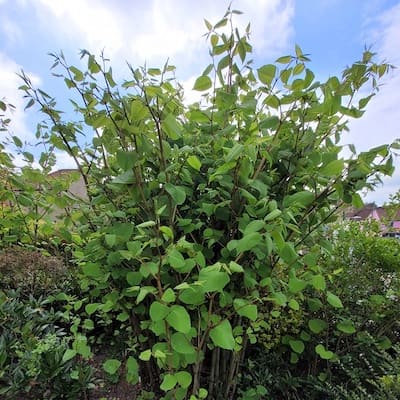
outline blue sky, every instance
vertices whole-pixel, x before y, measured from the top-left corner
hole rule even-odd
[[[24,69],[36,84],[58,98],[65,98],[68,94],[50,72],[52,60],[46,53],[63,51],[70,63],[78,63],[78,51],[83,48],[98,54],[103,48],[120,78],[127,76],[125,60],[137,67],[146,62],[148,66],[161,66],[168,57],[171,63],[177,66],[177,76],[187,89],[191,88],[195,79],[207,64],[208,51],[203,36],[205,29],[203,17],[214,23],[221,18],[230,2],[225,0],[0,0],[0,98],[4,97],[18,108],[13,115],[12,132],[25,140],[32,140],[36,124],[40,117],[34,109],[23,113],[24,102],[16,88],[21,84],[15,73]],[[295,44],[299,44],[305,53],[311,54],[311,67],[319,80],[340,73],[344,67],[359,59],[365,46],[371,46],[381,60],[385,59],[400,67],[400,1],[385,0],[233,0],[233,7],[245,13],[237,19],[237,25],[242,28],[251,23],[254,66],[272,62],[278,57],[292,52]],[[357,149],[362,150],[384,143],[390,143],[400,136],[400,75],[398,69],[386,78],[385,84],[370,105],[363,119],[350,122],[351,132],[343,139],[343,143],[355,143]],[[396,159],[398,169],[393,178],[385,180],[385,185],[367,196],[367,200],[381,203],[400,188],[400,159]],[[68,159],[60,157],[59,165],[64,167],[72,165]]]

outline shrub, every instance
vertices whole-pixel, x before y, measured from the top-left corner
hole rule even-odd
[[[22,89],[28,99],[27,108],[37,104],[47,120],[38,129],[38,137],[52,149],[67,152],[74,160],[87,188],[88,198],[65,219],[65,239],[71,240],[70,230],[81,236],[75,247],[74,257],[81,268],[80,284],[84,295],[68,306],[84,310],[88,318],[71,327],[75,337],[68,355],[91,357],[87,331],[101,318],[107,325],[111,320],[115,335],[122,330],[131,334],[123,360],[112,358],[104,363],[107,372],[117,374],[124,368],[126,379],[132,383],[138,382],[165,399],[236,398],[237,378],[247,346],[258,341],[261,316],[279,312],[287,327],[289,310],[301,311],[293,315],[301,318],[309,312],[309,303],[318,301],[326,308],[340,308],[340,299],[326,288],[326,271],[317,261],[331,246],[325,239],[324,226],[335,218],[335,212],[343,202],[360,205],[359,190],[373,187],[376,178],[393,172],[392,147],[385,145],[345,158],[341,156],[340,136],[347,128],[346,117],[361,117],[369,100],[378,89],[378,79],[390,69],[389,64],[376,64],[373,53],[365,51],[361,60],[346,68],[341,78],[331,77],[325,82],[317,82],[307,63],[309,59],[297,45],[294,54],[281,57],[274,63],[253,70],[250,59],[249,28],[241,35],[231,22],[237,11],[229,9],[223,19],[214,25],[206,21],[210,46],[211,63],[195,81],[194,89],[203,93],[201,101],[189,106],[183,102],[182,88],[174,79],[175,68],[167,63],[163,68],[130,68],[132,74],[121,86],[116,83],[107,60],[82,51],[82,58],[88,65],[84,71],[68,63],[63,54],[54,55],[54,67],[69,89],[76,91],[73,102],[81,121],[67,121],[51,96],[35,88],[24,74]],[[294,324],[291,336],[277,329],[269,331],[279,337],[295,364],[308,344],[308,339]],[[333,352],[318,346],[313,354],[318,363]],[[92,142],[85,146],[77,138],[83,132],[93,132]],[[371,83],[371,93],[356,102],[360,89]],[[254,394],[262,397],[262,387]]]
[[[0,289],[18,289],[21,295],[25,297],[34,296],[46,296],[56,291],[74,284],[71,275],[71,271],[61,258],[52,256],[45,255],[38,250],[15,246],[7,247],[0,251]]]
[[[78,360],[72,360],[67,358],[70,339],[65,331],[59,326],[63,321],[62,314],[53,310],[43,298],[36,299],[31,296],[24,301],[19,297],[17,292],[10,291],[0,292],[0,392],[1,398],[8,399],[78,399],[83,397],[91,379],[91,368],[86,364]]]

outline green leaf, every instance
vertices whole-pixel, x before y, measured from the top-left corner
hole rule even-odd
[[[334,353],[333,352],[328,350],[321,344],[320,344],[315,347],[315,349],[316,353],[323,359],[327,360],[331,359],[334,355]]]
[[[192,155],[187,158],[187,162],[189,165],[189,166],[198,171],[200,171],[201,166],[201,162],[200,161],[195,155]]]
[[[139,359],[145,361],[149,361],[151,357],[151,351],[149,348],[148,350],[142,351],[139,356]]]
[[[272,117],[268,117],[260,121],[259,124],[260,129],[265,129],[276,130],[278,127],[280,123],[280,119],[276,116],[270,116]]]
[[[168,114],[162,123],[163,127],[164,130],[168,137],[173,140],[176,140],[180,138],[182,134],[182,129],[181,125],[177,122],[176,118],[172,114]]]
[[[127,360],[126,363],[126,378],[127,382],[134,385],[138,383],[139,381],[139,367],[138,363],[136,359],[130,356]]]
[[[303,341],[299,340],[289,340],[289,344],[292,350],[297,353],[300,354],[304,351],[305,347]]]
[[[72,349],[67,349],[64,354],[62,359],[63,363],[65,363],[75,357],[77,353],[76,350]]]
[[[138,241],[130,241],[126,243],[126,245],[132,257],[134,257],[140,254],[141,252],[142,243]]]
[[[243,238],[237,241],[236,246],[236,250],[238,254],[252,249],[258,245],[262,240],[262,237],[260,233],[256,232],[252,232],[243,236]]]
[[[113,247],[116,243],[117,239],[117,235],[113,234],[106,234],[105,236],[105,240],[106,244],[110,247]]]
[[[235,340],[233,336],[231,324],[228,320],[223,320],[222,322],[212,329],[210,331],[210,336],[215,346],[228,350],[233,350],[235,346]]]
[[[344,168],[344,160],[333,160],[326,165],[324,166],[320,169],[320,173],[321,175],[325,175],[329,177],[333,177],[341,174]]]
[[[174,237],[174,236],[173,232],[171,228],[167,226],[162,226],[159,228],[161,232],[165,235],[164,238],[167,239],[171,239],[171,241]]]
[[[194,354],[195,350],[193,346],[186,336],[183,333],[179,332],[175,332],[171,337],[171,345],[174,351],[175,351],[181,354]]]
[[[338,297],[332,293],[328,291],[327,294],[327,300],[329,304],[336,308],[343,308],[343,305],[339,297]]]
[[[297,293],[303,290],[307,287],[307,282],[303,280],[301,280],[295,277],[289,279],[288,287],[290,292],[295,293]]]
[[[166,183],[164,186],[165,190],[169,193],[173,200],[176,205],[180,205],[184,203],[186,199],[186,193],[183,187],[179,186],[172,185],[171,183]]]
[[[174,249],[170,251],[168,255],[168,261],[172,268],[179,270],[185,267],[186,263],[184,258],[183,256],[178,250]]]
[[[237,143],[231,148],[225,158],[226,163],[227,162],[230,162],[234,160],[237,160],[243,153],[243,145]]]
[[[115,359],[107,359],[103,364],[103,369],[108,373],[111,375],[113,375],[117,372],[121,365],[121,363],[119,360]]]
[[[269,86],[272,82],[276,74],[277,69],[275,65],[271,64],[269,64],[261,67],[257,70],[259,79],[262,83]]]
[[[170,374],[166,374],[159,388],[166,392],[172,389],[176,386],[177,382],[177,378],[174,375]]]
[[[162,301],[166,303],[171,303],[175,301],[176,297],[175,293],[174,292],[171,288],[168,288],[164,293],[162,297]]]
[[[300,309],[300,306],[298,302],[294,299],[290,299],[288,303],[288,305],[291,309],[296,310],[296,311]]]
[[[230,279],[228,274],[226,272],[222,272],[215,270],[207,268],[202,268],[199,274],[198,280],[202,282],[202,287],[205,292],[221,292],[225,286],[229,283]]]
[[[85,310],[88,315],[90,315],[97,311],[101,305],[101,303],[90,303],[85,306]]]
[[[264,219],[266,221],[271,221],[279,217],[282,213],[282,211],[278,209],[275,209],[265,216]]]
[[[325,278],[321,275],[314,275],[312,278],[311,282],[314,288],[318,290],[322,290],[322,291],[326,289],[326,285]]]
[[[191,385],[192,381],[192,376],[189,372],[185,371],[180,371],[176,373],[175,374],[175,378],[176,376],[179,385],[184,388],[188,388]]]
[[[257,318],[257,306],[253,304],[249,304],[249,302],[243,299],[235,299],[233,303],[235,309],[238,314],[239,315],[247,318],[251,320],[251,321],[255,321]]]
[[[162,320],[166,318],[170,311],[168,307],[168,306],[165,305],[157,301],[156,301],[151,304],[149,312],[151,320],[156,322]]]
[[[276,62],[278,63],[287,64],[291,62],[293,57],[289,55],[285,56],[283,56],[277,59]]]
[[[356,328],[355,328],[353,323],[349,320],[344,320],[336,325],[337,329],[347,334],[352,334],[356,332]]]
[[[198,305],[203,304],[205,296],[205,292],[202,286],[198,285],[195,286],[183,289],[179,296],[180,301],[181,301],[186,304],[193,305]]]
[[[313,193],[308,191],[301,191],[292,195],[286,196],[285,195],[283,203],[284,207],[288,207],[292,205],[295,205],[299,207],[304,208],[308,206],[308,205],[312,203],[315,197]]]
[[[266,224],[265,225],[265,221],[261,220],[253,220],[247,225],[246,226],[243,233],[245,235],[249,234],[253,232],[257,232],[264,228]]]
[[[177,331],[186,334],[188,334],[191,328],[191,323],[190,316],[184,307],[177,305],[173,305],[170,312],[167,317],[167,322]]]
[[[328,325],[324,320],[318,319],[311,319],[310,321],[309,319],[308,325],[311,331],[314,333],[318,334],[324,330],[328,327]]]
[[[212,86],[212,80],[207,76],[200,76],[200,77],[196,79],[193,89],[194,90],[200,91],[204,91],[210,89]]]

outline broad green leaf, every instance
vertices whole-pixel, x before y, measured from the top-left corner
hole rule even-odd
[[[272,82],[276,74],[277,69],[275,65],[271,64],[269,64],[261,67],[257,70],[259,79],[262,83],[266,85],[270,85]]]
[[[170,312],[166,318],[168,323],[177,331],[186,334],[190,332],[191,326],[190,316],[184,307],[177,305],[173,305]]]
[[[311,319],[310,321],[309,319],[308,325],[311,331],[314,333],[318,334],[324,330],[328,327],[328,325],[324,320],[318,319]]]
[[[294,299],[290,299],[288,303],[288,305],[291,309],[296,310],[296,311],[300,309],[300,306],[298,302]]]
[[[182,291],[179,296],[180,301],[181,301],[186,304],[193,305],[199,305],[203,304],[205,296],[205,291],[203,287],[199,285],[195,285],[197,286],[190,287],[183,290]]]
[[[228,320],[224,320],[216,326],[210,330],[210,336],[215,346],[228,350],[233,350],[235,346],[235,340],[233,336],[231,324]]]
[[[244,235],[242,239],[238,240],[236,246],[236,250],[238,254],[252,249],[258,245],[261,242],[262,238],[261,234],[257,232],[253,232],[248,234]]]
[[[182,129],[181,125],[177,122],[176,117],[169,113],[163,121],[162,125],[165,132],[170,139],[175,140],[176,140],[180,138],[182,134]]]
[[[315,197],[313,193],[308,191],[301,191],[292,195],[286,196],[285,197],[283,202],[284,206],[284,207],[288,207],[292,205],[296,205],[296,206],[304,208],[311,204]]]
[[[140,353],[139,358],[141,360],[146,361],[150,360],[151,356],[151,350],[149,349],[147,350],[146,350]]]
[[[169,193],[173,200],[176,205],[180,205],[184,203],[186,199],[186,193],[183,187],[181,186],[176,186],[170,183],[166,183],[164,186],[165,190]]]
[[[183,388],[187,388],[191,385],[192,381],[192,376],[189,372],[185,371],[180,371],[175,373],[175,378],[176,376],[179,385]]]
[[[325,278],[321,275],[314,275],[312,278],[311,282],[314,288],[318,290],[322,290],[322,291],[326,289],[326,285]]]
[[[106,244],[110,247],[113,247],[116,243],[117,239],[117,235],[113,234],[106,234],[105,236],[105,240]]]
[[[243,153],[243,147],[245,147],[241,144],[237,143],[231,148],[225,158],[226,163],[227,162],[230,162],[234,160],[237,160]]]
[[[326,165],[322,167],[319,171],[321,175],[325,175],[329,177],[333,177],[341,174],[344,168],[344,160],[333,160]]]
[[[288,287],[290,292],[295,293],[297,293],[303,290],[307,287],[308,283],[306,281],[298,279],[299,278],[294,277],[289,279]]]
[[[157,301],[156,301],[151,304],[149,312],[151,320],[154,321],[158,321],[162,320],[166,318],[170,311],[168,307],[168,306],[165,305]]]
[[[166,374],[159,388],[166,392],[172,389],[176,386],[177,382],[177,378],[174,375],[170,374]]]
[[[170,251],[168,255],[168,261],[172,268],[179,270],[185,267],[186,263],[184,258],[183,256],[178,250],[174,249]]]
[[[320,344],[315,347],[315,349],[316,353],[323,359],[327,360],[331,359],[334,355],[334,353],[333,352],[328,350],[321,344]]]
[[[345,321],[340,322],[336,325],[337,329],[343,332],[348,334],[352,334],[356,332],[356,330],[352,321],[348,320],[343,320]]]
[[[192,155],[187,158],[187,162],[189,165],[189,166],[198,171],[200,171],[201,166],[201,162],[200,161],[195,155]]]
[[[264,219],[266,221],[271,221],[279,217],[282,213],[282,211],[278,209],[275,209],[265,216]]]
[[[297,353],[300,354],[304,351],[305,347],[303,341],[299,340],[289,340],[289,344],[292,350]]]
[[[336,308],[343,308],[343,305],[339,297],[338,297],[332,293],[328,291],[327,294],[327,300],[329,304]]]
[[[70,360],[75,357],[77,353],[76,350],[72,349],[67,349],[64,354],[62,360],[64,363]]]
[[[249,234],[253,232],[257,232],[264,228],[266,224],[265,225],[265,221],[261,220],[256,220],[252,221],[247,225],[246,226],[243,233],[245,235]]]
[[[101,303],[90,303],[85,306],[85,310],[88,315],[90,315],[97,311],[101,305]]]
[[[164,293],[162,297],[162,301],[166,303],[171,303],[175,301],[176,297],[175,293],[174,292],[171,288],[168,288]]]
[[[116,359],[107,359],[103,364],[103,369],[108,373],[111,375],[115,374],[117,372],[121,365],[121,361],[120,361]]]
[[[260,121],[259,124],[260,129],[265,129],[276,130],[278,127],[280,123],[280,119],[276,116],[270,116]]]
[[[210,270],[205,268],[200,271],[198,280],[202,282],[202,287],[205,292],[221,292],[226,285],[228,284],[230,280],[229,276],[226,272],[222,272],[214,270]]]
[[[134,165],[137,160],[137,156],[135,152],[131,152],[118,150],[116,154],[116,156],[117,162],[120,168],[124,171],[126,171],[133,168]]]
[[[202,91],[204,91],[210,89],[212,85],[212,80],[207,76],[201,76],[197,78],[194,85],[193,90]]]
[[[130,356],[127,360],[126,363],[126,379],[128,383],[133,384],[137,384],[139,380],[139,367],[138,363],[136,359]]]
[[[235,309],[238,314],[239,315],[247,318],[251,320],[251,321],[255,321],[257,318],[257,306],[253,304],[249,304],[247,300],[241,299],[235,299],[233,304]]]
[[[166,240],[175,238],[173,232],[171,228],[167,226],[162,226],[159,228],[161,232],[165,235],[164,237]]]
[[[186,336],[183,333],[179,332],[175,332],[171,337],[171,345],[174,351],[175,351],[181,354],[194,354],[195,350],[193,346]]]
[[[130,241],[126,243],[126,245],[127,247],[132,256],[133,257],[134,257],[140,254],[141,252],[142,243],[138,241]]]
[[[134,286],[139,285],[141,282],[143,278],[142,274],[140,272],[136,271],[129,271],[126,275],[126,279],[129,284],[129,285]]]

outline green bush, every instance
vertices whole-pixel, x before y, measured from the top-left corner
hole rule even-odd
[[[16,291],[0,291],[0,396],[4,399],[14,399],[18,398],[31,399],[79,399],[83,397],[90,383],[92,371],[88,364],[67,358],[70,339],[65,331],[59,326],[64,323],[61,312],[55,312],[43,298],[36,299],[32,296],[28,299],[22,300]]]
[[[318,303],[318,293],[309,293],[309,303],[295,326],[306,347],[295,364],[290,354],[289,339],[283,335],[294,335],[285,328],[280,341],[275,341],[272,348],[264,347],[267,351],[261,351],[259,345],[254,349],[249,349],[240,387],[250,392],[254,382],[264,387],[271,398],[294,399],[397,399],[400,395],[398,382],[400,371],[398,359],[399,355],[400,327],[398,316],[400,312],[400,302],[399,259],[391,257],[400,250],[400,243],[396,240],[381,238],[378,224],[370,223],[347,222],[334,225],[327,236],[332,244],[332,252],[320,259],[320,263],[327,275],[327,289],[339,295],[342,306],[334,308],[325,306],[321,298]],[[287,314],[280,323],[281,330],[287,324],[294,324]],[[323,346],[317,354],[314,349]],[[259,334],[261,344],[264,338]],[[271,343],[267,336],[267,344]]]
[[[111,375],[123,374],[129,383],[138,383],[162,399],[234,399],[246,349],[265,339],[264,349],[273,349],[279,357],[301,364],[304,353],[320,369],[336,356],[334,347],[298,328],[316,313],[325,310],[340,319],[341,300],[330,285],[327,267],[318,261],[332,247],[326,239],[326,224],[336,219],[336,212],[343,203],[360,204],[359,190],[373,187],[379,177],[393,173],[392,147],[386,144],[357,155],[352,146],[349,158],[342,157],[341,135],[347,128],[347,118],[361,117],[368,102],[378,89],[378,81],[391,67],[387,64],[377,64],[371,51],[365,51],[361,59],[344,70],[343,75],[319,83],[308,66],[309,59],[297,45],[293,54],[254,69],[250,60],[249,28],[242,34],[235,28],[232,21],[237,11],[229,9],[223,19],[214,25],[206,21],[211,61],[194,83],[194,90],[202,93],[201,102],[185,105],[182,88],[175,80],[175,68],[167,63],[163,68],[130,68],[131,74],[120,86],[115,80],[108,61],[82,50],[82,60],[88,65],[83,70],[68,63],[63,54],[54,55],[55,75],[62,77],[68,88],[75,92],[72,103],[80,120],[67,122],[53,97],[33,87],[28,77],[22,74],[24,94],[28,100],[27,107],[38,106],[46,118],[38,131],[39,139],[51,149],[65,152],[74,159],[86,186],[88,199],[78,204],[64,220],[63,239],[74,245],[74,258],[80,268],[81,298],[71,297],[68,309],[82,312],[82,317],[73,318],[71,330],[74,336],[67,357],[91,357],[90,341],[99,325],[110,327],[116,342],[122,330],[128,335],[122,357],[104,361],[104,369]],[[15,201],[25,204],[37,204],[35,194],[27,191]],[[84,145],[78,138],[83,133],[93,133],[90,144]],[[261,385],[247,396],[263,396],[265,391]],[[371,93],[360,99],[366,85],[371,85]],[[334,341],[339,330],[335,326],[329,333]],[[31,212],[31,220],[35,223],[37,214]],[[23,151],[22,144],[15,140],[15,145]],[[25,237],[35,239],[27,229]],[[23,181],[14,175],[17,184]]]

